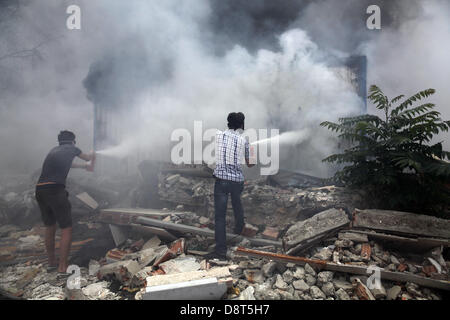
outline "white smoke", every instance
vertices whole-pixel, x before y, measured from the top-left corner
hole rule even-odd
[[[278,47],[249,51],[243,46],[234,46],[217,55],[215,50],[224,36],[217,38],[207,23],[213,14],[210,1],[142,1],[76,0],[56,2],[48,1],[30,2],[19,10],[20,16],[2,24],[0,30],[0,54],[33,47],[46,38],[53,39],[38,49],[42,58],[0,60],[0,144],[2,148],[0,167],[9,170],[17,168],[27,172],[40,166],[46,153],[54,145],[59,130],[70,129],[76,132],[78,145],[84,150],[92,149],[93,121],[93,104],[87,98],[82,83],[93,63],[104,60],[106,54],[132,57],[136,50],[142,58],[142,70],[147,70],[147,64],[171,61],[167,79],[139,89],[133,101],[124,100],[122,107],[128,120],[121,116],[117,121],[125,123],[125,127],[120,133],[116,148],[110,151],[110,156],[121,156],[138,152],[152,158],[161,157],[167,159],[171,131],[177,128],[192,128],[193,120],[202,120],[204,129],[213,128],[224,129],[228,112],[243,111],[246,115],[246,128],[272,128],[274,118],[289,131],[301,132],[305,139],[293,134],[287,141],[301,146],[307,162],[282,162],[280,166],[295,169],[309,168],[312,174],[325,175],[320,160],[331,153],[335,142],[328,131],[318,126],[322,120],[334,121],[341,116],[358,113],[361,102],[345,79],[341,79],[328,64],[329,53],[344,57],[355,53],[365,53],[368,58],[368,85],[377,84],[391,96],[402,93],[409,94],[432,86],[438,92],[433,98],[446,120],[450,115],[446,105],[450,97],[446,87],[450,76],[448,57],[450,32],[449,2],[445,0],[420,1],[423,11],[412,19],[395,22],[396,29],[383,25],[383,30],[375,32],[358,52],[353,51],[352,35],[359,34],[359,29],[342,26],[334,33],[339,14],[352,6],[351,0],[311,2],[299,15],[298,22],[278,35]],[[103,79],[109,86],[107,90],[125,95],[127,90],[140,84],[141,79],[122,72],[129,69],[129,61],[122,59],[114,66],[114,77]],[[65,9],[70,4],[78,4],[82,11],[82,30],[70,31],[65,28]],[[366,13],[363,9],[360,20],[364,22]],[[403,1],[406,10],[412,1]],[[158,77],[149,71],[148,78]],[[289,150],[285,150],[288,158],[292,158]],[[340,51],[332,49],[337,43]]]

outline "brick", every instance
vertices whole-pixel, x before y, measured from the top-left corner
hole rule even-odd
[[[279,235],[279,230],[275,228],[270,227],[266,227],[263,233],[262,234],[263,237],[268,239],[277,240]]]
[[[241,235],[248,237],[253,237],[257,234],[258,230],[258,228],[250,224],[246,223],[244,226],[243,231],[242,229]]]

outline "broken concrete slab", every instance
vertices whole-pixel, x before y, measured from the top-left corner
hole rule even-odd
[[[364,243],[368,242],[368,238],[366,234],[351,232],[345,231],[347,232],[339,232],[338,237],[339,240],[344,240],[344,239],[352,241],[356,243]]]
[[[142,250],[153,248],[153,249],[159,246],[161,242],[161,240],[156,236],[155,236],[150,239],[143,245]]]
[[[317,214],[310,218],[303,221],[298,222],[289,228],[283,238],[283,242],[285,249],[290,249],[311,238],[319,236],[323,234],[327,234],[332,231],[336,231],[339,229],[348,225],[350,221],[347,215],[343,210],[337,209],[330,209]]]
[[[147,287],[144,295],[143,296],[143,300],[219,300],[224,296],[227,290],[227,285],[218,281],[217,278],[207,278],[205,279],[195,280],[183,282]]]
[[[450,239],[450,220],[437,218],[430,216],[398,211],[382,210],[373,209],[361,210],[355,209],[353,216],[353,227],[358,228],[365,228],[401,234],[434,237]]]
[[[144,225],[148,225],[152,226],[180,232],[185,233],[192,233],[214,238],[215,234],[214,230],[211,230],[207,228],[199,228],[181,224],[181,223],[178,224],[170,222],[165,222],[158,220],[149,218],[137,217],[136,222]],[[268,245],[273,245],[279,247],[283,246],[281,242],[264,239],[254,238],[247,238],[253,245],[261,246]],[[245,237],[234,234],[226,233],[227,240],[232,240],[236,242],[242,241]]]
[[[172,241],[177,240],[177,237],[175,236],[171,233],[164,229],[156,227],[146,226],[134,224],[130,224],[131,230],[131,232],[152,237],[154,236],[158,236],[165,240]]]
[[[200,263],[197,263],[195,258],[193,257],[185,256],[181,256],[174,259],[165,262],[160,264],[159,266],[165,273],[166,274],[170,274],[188,272],[196,271],[200,269],[201,267]]]
[[[87,206],[93,210],[96,210],[99,206],[98,202],[90,196],[87,192],[82,192],[84,193],[77,194],[76,197]]]
[[[225,279],[231,276],[231,274],[228,267],[215,267],[208,270],[203,270],[188,272],[165,275],[156,275],[146,278],[147,286],[153,286],[183,282],[202,279],[207,278],[212,278]]]
[[[123,243],[128,239],[128,233],[126,229],[126,228],[120,226],[109,224],[109,228],[110,228],[113,239],[116,246],[120,246]]]

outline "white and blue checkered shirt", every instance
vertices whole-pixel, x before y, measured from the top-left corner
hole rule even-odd
[[[220,179],[228,180],[238,182],[243,182],[244,178],[241,164],[246,162],[244,160],[249,158],[249,143],[236,131],[229,129],[225,131],[218,131],[216,134],[215,147],[216,167],[214,171],[214,176]]]

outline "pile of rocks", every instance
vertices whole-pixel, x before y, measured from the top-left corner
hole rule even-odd
[[[308,264],[300,266],[271,261],[249,259],[239,262],[239,268],[232,272],[233,277],[237,278],[236,285],[242,291],[249,292],[249,287],[253,288],[250,298],[258,300],[364,300],[368,298],[359,294],[358,284],[362,284],[367,288],[367,276],[353,276],[345,273],[316,270]],[[405,300],[442,300],[441,293],[437,290],[421,287],[413,283],[400,284],[389,281],[381,281],[381,286],[370,289],[369,300],[394,300],[398,299]]]
[[[302,220],[328,208],[345,208],[351,211],[357,206],[361,207],[362,197],[354,192],[350,192],[344,188],[335,186],[315,187],[301,189],[295,188],[282,188],[269,185],[265,179],[247,181],[241,197],[247,221],[263,230],[266,226],[284,229],[294,221]],[[160,173],[159,178],[158,193],[161,199],[175,205],[182,205],[209,218],[213,217],[214,211],[214,179],[189,176],[178,174],[166,174]],[[231,204],[228,209],[232,213]]]

